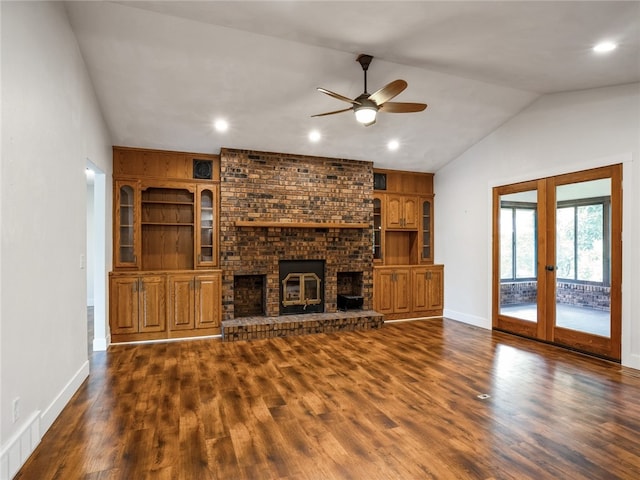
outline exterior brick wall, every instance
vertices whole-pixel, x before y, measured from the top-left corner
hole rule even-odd
[[[338,272],[362,272],[363,310],[372,308],[373,271],[371,235],[373,224],[373,166],[372,162],[228,149],[222,149],[220,157],[221,166],[220,225],[220,255],[223,272],[223,320],[234,319],[234,275],[265,275],[266,316],[277,316],[279,312],[279,260],[301,260],[310,259],[325,260],[325,312],[337,312]],[[361,229],[267,227],[237,227],[235,221],[258,221],[318,222],[329,223],[367,223],[371,228]]]
[[[610,307],[610,287],[583,284],[579,284],[568,282],[558,282],[556,295],[558,303],[604,311],[609,311]],[[513,305],[531,303],[536,303],[537,299],[537,282],[533,281],[531,282],[523,282],[501,283],[501,305]]]

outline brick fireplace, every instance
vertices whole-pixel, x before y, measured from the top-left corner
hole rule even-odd
[[[362,310],[369,310],[372,306],[372,286],[373,280],[371,236],[373,220],[372,196],[373,192],[373,166],[370,162],[229,149],[221,149],[220,255],[223,274],[223,322],[247,315],[277,317],[281,315],[281,292],[280,262],[314,260],[324,264],[324,303],[322,311],[330,314],[338,311],[337,295],[358,295],[362,297]]]

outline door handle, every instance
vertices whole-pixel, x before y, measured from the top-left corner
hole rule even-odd
[[[552,265],[546,265],[545,268],[545,270],[552,272],[553,271],[557,268],[556,267]]]

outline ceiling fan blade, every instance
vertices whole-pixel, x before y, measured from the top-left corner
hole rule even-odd
[[[407,88],[407,82],[403,80],[399,79],[389,83],[374,93],[369,96],[369,100],[373,101],[379,106],[384,103],[390,100],[399,94]]]
[[[317,117],[331,115],[348,111],[350,111],[353,109],[351,108],[348,108],[340,110],[313,115],[310,117]]]
[[[356,101],[344,96],[326,89],[319,87],[318,86],[317,90],[339,100],[349,103],[359,105],[360,103]]]
[[[392,102],[391,102],[387,102],[379,106],[380,111],[391,113],[404,113],[419,112],[425,110],[427,107],[427,105],[423,103]]]

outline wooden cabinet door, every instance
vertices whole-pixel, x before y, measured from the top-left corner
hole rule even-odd
[[[418,219],[419,203],[418,198],[414,197],[404,197],[402,205],[403,207],[403,228],[407,229],[416,230],[418,229]]]
[[[403,197],[399,195],[388,194],[385,202],[386,206],[386,211],[384,212],[384,216],[386,220],[386,227],[389,229],[397,229],[402,228],[403,214]]]
[[[140,277],[139,300],[139,332],[160,332],[166,330],[166,284],[165,277],[160,275],[144,275]]]
[[[376,268],[374,276],[374,309],[379,312],[384,314],[403,313],[409,312],[411,308],[410,283],[410,276],[408,268],[377,269]]]
[[[386,207],[385,216],[387,229],[393,229],[418,230],[418,198],[413,196],[408,196],[392,194],[388,194],[386,200]]]
[[[110,328],[112,334],[117,334],[138,333],[138,328],[139,296],[138,294],[139,284],[139,277],[137,276],[113,277],[110,281]]]
[[[411,291],[410,287],[411,281],[409,268],[405,269],[398,269],[394,270],[394,313],[405,313],[411,311]]]
[[[189,274],[179,275],[181,274],[169,275],[169,314],[170,330],[186,330],[194,328],[195,279],[194,276]]]
[[[413,312],[419,312],[429,310],[430,301],[429,296],[429,289],[428,268],[412,268],[412,296]]]
[[[434,266],[432,267],[421,267],[412,269],[412,299],[414,312],[423,312],[435,310],[441,310],[443,307],[443,270],[442,266]]]
[[[443,309],[444,303],[444,272],[442,266],[434,266],[429,269],[429,293],[428,297],[429,299],[428,308],[431,310],[439,310]]]
[[[195,287],[195,328],[213,328],[220,327],[221,317],[221,276],[218,272],[214,274],[200,275],[195,276],[196,289]]]
[[[394,313],[394,280],[393,270],[389,269],[376,269],[374,272],[374,285],[373,289],[374,295],[373,301],[375,310],[384,314]]]

